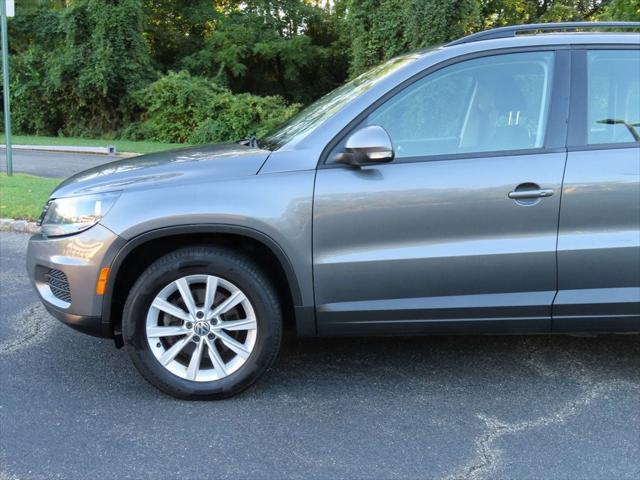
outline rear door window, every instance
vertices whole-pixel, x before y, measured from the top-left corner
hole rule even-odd
[[[587,143],[591,145],[627,143],[632,142],[640,143],[640,50],[592,50],[587,53]]]

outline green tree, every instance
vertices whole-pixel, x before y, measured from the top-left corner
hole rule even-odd
[[[607,4],[603,9],[600,19],[605,20],[628,21],[640,21],[640,0],[614,0]]]
[[[484,28],[527,23],[551,22],[593,20],[611,0],[480,0]],[[636,1],[638,0],[619,0],[623,2]]]
[[[235,92],[249,92],[262,95],[280,95],[292,101],[307,103],[343,82],[348,68],[348,59],[345,48],[340,44],[339,23],[329,7],[322,8],[302,0],[263,0],[242,2],[228,1],[220,6],[222,13],[211,26],[211,31],[207,33],[202,49],[186,58],[182,65],[195,75],[211,77]]]
[[[205,37],[222,14],[216,10],[216,2],[209,0],[144,0],[144,36],[155,67],[165,72],[179,67],[183,59],[195,53],[203,47]]]
[[[64,40],[49,62],[48,69],[49,80],[59,93],[59,101],[63,102],[64,125],[61,131],[68,135],[97,135],[115,132],[131,119],[132,112],[129,94],[145,85],[154,75],[142,34],[142,6],[138,0],[75,0],[68,8],[62,11],[60,26],[64,34]]]
[[[384,60],[405,52],[450,41],[474,30],[480,24],[479,5],[476,0],[345,0],[345,6],[347,13],[345,20],[345,30],[349,32],[351,47],[351,73],[356,74]]]
[[[12,66],[11,72],[13,113],[17,132],[26,133],[104,136],[113,135],[135,115],[129,95],[154,79],[155,75],[142,34],[142,4],[136,0],[76,0],[68,2],[50,1],[19,3],[16,18],[11,21]]]

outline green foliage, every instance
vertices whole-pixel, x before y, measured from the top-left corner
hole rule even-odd
[[[16,131],[24,133],[55,134],[60,133],[80,136],[113,135],[133,116],[129,94],[145,85],[155,77],[142,34],[142,7],[137,0],[76,0],[63,9],[55,8],[45,2],[19,12],[12,24],[12,101]]]
[[[471,32],[480,22],[478,0],[346,0],[348,15],[346,21],[351,33],[351,74],[356,74],[384,60],[405,52],[447,42]]]
[[[592,20],[610,0],[547,0],[543,1],[535,0],[481,0],[481,8],[484,28],[499,26],[528,23],[574,21]]]
[[[132,98],[142,112],[142,121],[129,127],[123,132],[124,136],[133,139],[146,139],[163,142],[187,142],[189,137],[198,125],[208,117],[211,98],[221,93],[223,89],[208,79],[197,77],[193,77],[186,72],[168,74],[134,94]]]
[[[11,63],[11,107],[13,129],[18,132],[27,132],[42,135],[55,135],[64,123],[64,112],[55,88],[47,76],[47,67],[50,54],[38,45],[33,45],[19,56],[15,57]]]
[[[227,89],[206,78],[191,76],[186,70],[178,73],[171,72],[134,95],[135,103],[143,112],[141,121],[130,126],[123,132],[123,136],[135,139],[141,138],[162,142],[177,142],[200,143],[237,140],[255,134],[262,134],[288,118],[297,111],[297,105],[287,106],[280,97],[261,97],[249,94],[233,94]]]
[[[55,134],[62,123],[62,113],[56,91],[50,80],[49,74],[54,48],[62,39],[59,22],[59,13],[55,10],[34,6],[26,9],[18,3],[18,15],[9,22],[11,93],[13,128],[19,132],[30,132],[40,134]]]
[[[605,7],[601,16],[601,20],[631,21],[640,21],[640,0],[613,0]]]
[[[263,97],[249,94],[233,94],[226,92],[213,98],[211,104],[212,109],[210,117],[200,124],[190,137],[191,143],[204,143],[228,141],[232,141],[256,135],[258,137],[262,136],[286,120],[297,112],[299,108],[298,104],[289,105],[285,104],[282,98],[274,96]]]
[[[348,78],[401,53],[443,43],[484,28],[522,23],[593,19],[640,20],[640,0],[333,0],[20,0],[16,17],[10,20],[11,77],[13,125],[17,133],[115,138],[122,137],[163,141],[198,142],[228,140],[264,132],[299,109],[297,103],[307,104],[343,83]]]
[[[144,34],[150,54],[156,67],[164,72],[179,68],[182,59],[193,54],[202,48],[206,34],[210,31],[212,23],[219,15],[215,8],[215,3],[210,0],[143,0],[145,18],[144,25]]]
[[[52,59],[49,69],[52,83],[62,96],[70,100],[64,108],[65,123],[61,131],[68,135],[92,135],[117,131],[131,116],[129,93],[138,89],[154,77],[149,57],[142,35],[142,10],[139,0],[121,0],[117,2],[105,0],[76,0],[61,14],[61,27],[65,34],[64,41]]]
[[[7,218],[36,220],[40,215],[42,208],[53,189],[60,183],[60,179],[45,178],[22,174],[15,174],[10,177],[3,173],[0,173],[0,218]]]
[[[213,22],[211,31],[206,35],[202,49],[185,58],[181,65],[195,75],[208,76],[225,85],[234,92],[249,92],[261,95],[279,95],[293,101],[307,103],[342,83],[346,79],[347,61],[346,49],[340,48],[339,23],[336,17],[319,8],[298,0],[247,1],[245,7],[240,10],[234,2],[227,6],[225,14]]]
[[[638,19],[638,0],[421,0],[342,0],[341,4],[346,8],[345,29],[348,33],[351,49],[351,75],[356,74],[386,59],[408,51],[440,44],[479,30],[501,26],[527,23],[573,21],[596,19],[604,9],[606,18],[621,20]]]

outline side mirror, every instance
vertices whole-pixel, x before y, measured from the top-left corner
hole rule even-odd
[[[344,151],[336,155],[335,160],[336,162],[358,167],[371,164],[391,162],[394,158],[394,153],[391,140],[388,134],[384,128],[378,125],[371,125],[360,129],[350,135],[347,139],[345,143]]]

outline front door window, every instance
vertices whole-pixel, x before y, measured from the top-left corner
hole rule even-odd
[[[490,56],[461,62],[444,68],[417,81],[372,112],[366,120],[366,124],[375,124],[383,126],[392,138],[397,158],[536,149],[543,147],[553,74],[554,52],[528,52]]]

